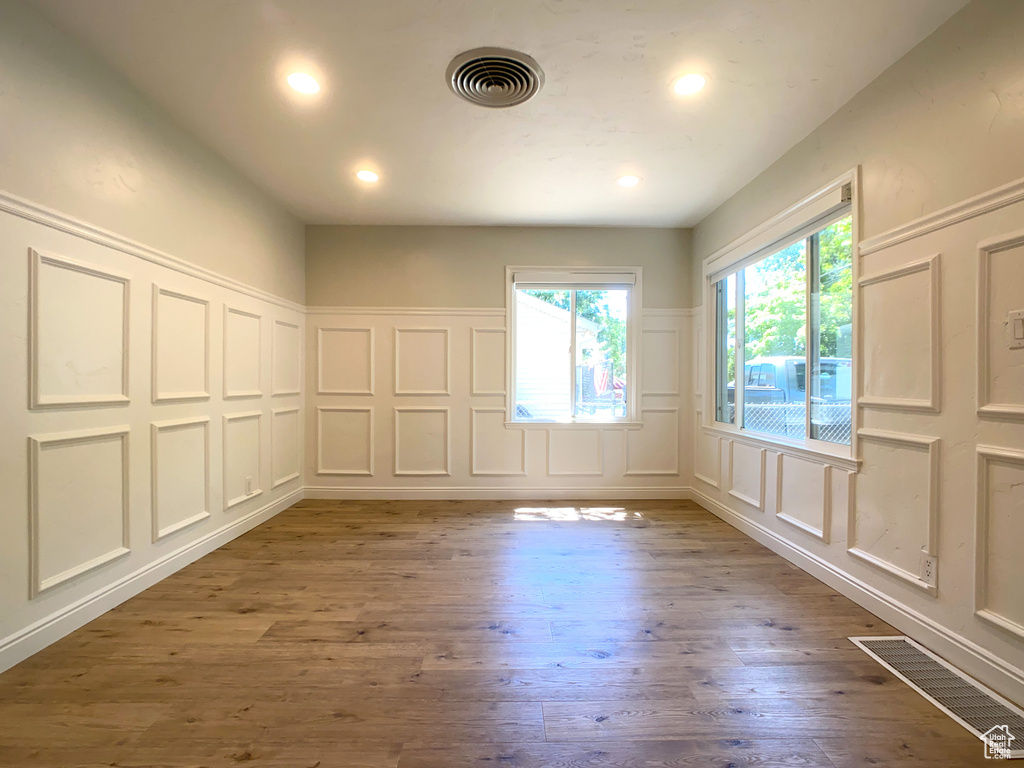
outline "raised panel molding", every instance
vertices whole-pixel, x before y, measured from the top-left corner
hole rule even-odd
[[[223,495],[224,511],[228,510],[262,494],[261,479],[262,435],[262,411],[250,411],[223,415]],[[233,447],[233,434],[236,430],[239,434],[240,445]],[[254,422],[254,426],[249,426],[250,434],[245,435],[242,431],[247,422]],[[251,478],[251,484],[246,488],[246,478]],[[240,491],[235,495],[231,496],[233,488]],[[251,433],[255,429],[255,441]]]
[[[981,243],[978,250],[977,301],[978,310],[977,327],[977,411],[980,416],[1018,420],[1024,418],[1024,391],[1017,402],[993,402],[992,390],[993,372],[993,325],[1005,326],[1001,318],[991,318],[993,289],[1001,289],[1013,294],[1008,302],[1004,300],[1000,315],[1011,310],[1024,309],[1024,285],[1019,274],[997,281],[992,280],[992,260],[995,255],[1019,248],[1024,248],[1024,230]],[[1024,369],[1024,350],[1006,350],[1006,332],[1004,328],[997,345],[1000,353],[1006,356],[1006,374]],[[1012,392],[1024,389],[1024,374],[1017,373],[1016,381],[1012,381],[1002,389]],[[1024,253],[1021,253],[1021,265],[1024,272]]]
[[[373,406],[345,407],[317,407],[317,475],[374,476],[374,410]],[[346,421],[351,423],[342,425],[344,434],[352,435],[351,439],[330,440],[329,420]],[[326,447],[328,443],[332,446],[344,448],[344,456],[334,456]],[[340,460],[347,466],[332,466],[327,457]],[[358,422],[362,422],[363,433],[361,439],[353,429],[358,426]],[[361,456],[355,451],[360,445],[364,448]],[[349,418],[355,414],[366,414],[359,418]]]
[[[373,395],[375,386],[374,353],[374,327],[317,327],[317,395]],[[336,357],[340,365],[337,369],[333,362]],[[360,345],[365,346],[364,350],[355,349]],[[362,336],[362,341],[355,340]],[[355,367],[361,363],[362,368]]]
[[[271,490],[301,477],[300,407],[292,407],[271,410]]]
[[[974,611],[977,617],[1019,638],[1024,640],[1024,582],[1020,577],[1019,559],[1024,543],[1024,452],[991,446],[977,446],[977,483]],[[997,467],[1019,475],[1019,482],[1004,480],[1005,511],[1003,520],[993,521],[992,494],[1000,484],[992,482],[991,472]],[[992,549],[996,541],[1002,546],[1003,552],[994,557]],[[1009,615],[1009,611],[1016,608],[1016,615]],[[1000,571],[1003,575],[1002,579],[997,578]],[[994,579],[993,571],[998,571]]]
[[[129,402],[129,300],[130,280],[126,277],[76,261],[30,249],[29,336],[30,407],[36,409],[125,404]],[[52,276],[60,276],[67,284],[54,286],[60,293],[60,297],[48,297],[45,285],[52,281],[44,277],[47,268],[54,270]],[[90,279],[99,280],[93,293],[83,288]]]
[[[394,407],[394,476],[451,476],[450,417],[449,408],[444,406],[420,406],[416,407]],[[406,422],[403,435],[402,421]]]
[[[287,396],[301,394],[301,366],[302,362],[301,345],[301,329],[299,325],[276,319],[273,326],[272,349],[272,396]]]
[[[938,413],[941,409],[941,327],[940,314],[941,302],[940,253],[859,280],[859,313],[861,328],[859,347],[860,371],[860,395],[857,405],[862,408]],[[896,324],[884,323],[885,327],[875,328],[868,322],[867,305],[870,288],[910,277],[923,272],[928,273],[928,328],[925,339],[919,340],[927,342],[929,385],[927,397],[907,397],[885,393],[873,394],[870,387],[877,377],[870,371],[871,361],[868,351],[882,348],[882,341],[874,341],[869,337],[874,329],[882,339],[893,340]],[[917,367],[912,363],[912,356],[908,351],[924,346],[905,341],[902,347],[883,357],[906,370],[908,376],[916,374]],[[886,308],[896,310],[909,308],[906,303],[886,303]]]
[[[776,495],[776,515],[780,520],[813,536],[828,544],[830,539],[832,508],[832,466],[827,464],[816,464],[779,452],[777,460]],[[814,514],[820,514],[820,526],[815,526],[797,511],[787,511],[785,477],[784,468],[787,460],[812,467],[821,472],[821,495],[810,508]],[[797,487],[802,490],[806,487],[806,483],[798,483]],[[808,503],[813,500],[808,498],[804,503]]]
[[[254,398],[263,396],[262,382],[262,315],[224,305],[223,348],[223,398],[230,399]],[[243,335],[242,326],[255,324],[255,335],[254,340],[251,327],[248,331],[248,339]]]
[[[504,428],[505,412],[504,407],[471,407],[470,452],[470,475],[475,476],[517,476],[526,475],[526,434],[524,429],[508,429]],[[508,459],[514,454],[518,463],[517,467],[488,468],[485,460],[481,456],[481,447],[484,443],[478,431],[484,420],[478,417],[479,414],[490,414],[494,417],[493,432],[498,443],[504,444],[501,449],[490,446],[497,452],[503,452],[504,456],[499,456],[499,466],[502,459]],[[513,444],[513,450],[509,450],[509,442]],[[514,445],[517,439],[518,446]]]
[[[502,396],[506,395],[505,384],[506,379],[505,372],[506,357],[504,328],[483,328],[471,327],[470,396]],[[497,350],[490,349],[491,359],[482,351],[482,347],[486,344],[485,340],[493,337],[497,338]],[[487,371],[492,371],[497,366],[497,376],[489,381]],[[498,365],[494,366],[494,356],[498,361]],[[480,383],[486,380],[486,384]],[[495,341],[489,342],[494,345]]]
[[[547,434],[547,475],[552,476],[603,476],[603,432],[598,429],[548,429]]]
[[[643,374],[641,383],[645,387],[640,396],[680,396],[679,378],[679,331],[675,328],[669,329],[642,329],[642,356]],[[667,355],[665,348],[655,346],[664,342],[654,341],[665,336],[668,340]],[[652,387],[651,381],[656,382]]]
[[[209,416],[156,422],[151,423],[151,491],[152,541],[156,542],[210,517],[210,457]],[[161,442],[173,435],[177,437],[196,430],[201,431],[202,452],[196,456],[192,446],[186,446],[170,457],[170,461],[166,465],[162,460],[167,452],[161,449]],[[199,488],[187,486],[190,478],[183,474],[188,468],[188,461],[198,461],[198,470],[191,479]]]
[[[938,542],[940,442],[938,438],[868,429],[862,429],[857,432],[862,452],[867,444],[874,443],[914,451],[924,451],[927,456],[927,480],[924,487],[915,495],[925,497],[924,521],[925,531],[923,543],[912,542],[910,547],[917,547],[925,554],[936,557]],[[937,593],[937,588],[923,580],[920,575],[881,556],[863,549],[859,538],[858,521],[860,510],[858,502],[858,485],[864,482],[863,475],[871,469],[866,461],[859,475],[851,475],[849,489],[850,498],[847,531],[847,547],[850,555],[933,595]],[[901,472],[900,483],[906,488],[910,482],[906,472]],[[891,503],[894,510],[898,501],[892,498]]]
[[[410,327],[404,328],[394,327],[394,395],[450,395],[450,360],[449,327]],[[417,342],[410,341],[409,349],[421,357],[403,362],[403,354],[402,341],[403,337],[417,337]],[[432,335],[442,338],[440,354],[431,357],[432,350],[429,346]]]
[[[644,429],[624,431],[625,476],[679,475],[679,408],[641,408],[641,420],[644,424]],[[668,424],[659,428],[655,426],[656,419],[645,418],[645,414],[670,414],[669,418],[662,419]],[[652,463],[645,466],[641,462],[639,466],[633,466],[632,462],[637,459],[641,455],[643,460]],[[660,457],[666,459],[664,466],[655,466],[651,465]]]
[[[753,507],[762,513],[765,509],[766,493],[766,459],[767,451],[763,448],[758,448],[735,441],[729,440],[729,449],[728,494]],[[758,475],[757,487],[758,497],[754,497],[737,489],[736,481],[737,477],[736,468],[736,449],[738,445],[742,451],[751,451],[757,453],[759,459],[756,463]]]
[[[29,588],[30,599],[127,555],[130,550],[129,523],[129,426],[59,433],[30,438],[30,515],[29,546],[31,575]],[[58,461],[56,454],[69,450],[74,454],[53,468],[46,465]],[[110,450],[107,443],[117,443],[116,449]],[[102,456],[105,447],[111,456]]]
[[[722,475],[721,445],[722,439],[717,436],[708,434],[701,426],[703,422],[703,411],[696,410],[693,430],[694,440],[694,474],[695,478],[715,488],[720,488]],[[713,453],[712,474],[705,474],[700,471],[701,465],[701,456]],[[714,447],[709,451],[702,450],[704,439],[709,439]]]
[[[152,398],[154,403],[209,399],[210,393],[210,301],[180,292],[161,288],[154,283],[152,317]],[[172,302],[177,302],[174,317],[166,317],[165,313],[171,313]],[[195,315],[199,312],[203,313],[201,319]]]

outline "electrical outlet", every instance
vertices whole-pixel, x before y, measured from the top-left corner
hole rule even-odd
[[[245,480],[245,495],[251,495],[253,491],[253,478],[249,475]]]
[[[920,574],[920,579],[930,586],[935,587],[937,584],[937,557],[926,553],[922,553],[921,561]]]

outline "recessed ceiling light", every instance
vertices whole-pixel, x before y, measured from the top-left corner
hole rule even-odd
[[[379,179],[379,175],[371,170],[361,170],[356,173],[356,177],[361,181],[371,183],[377,182]]]
[[[674,81],[673,86],[674,92],[679,95],[691,95],[696,93],[702,89],[706,84],[706,79],[703,75],[692,73],[683,76]]]
[[[295,91],[305,94],[315,94],[320,91],[320,86],[316,79],[304,72],[297,72],[290,74],[287,78],[287,82]]]
[[[616,183],[622,187],[634,187],[638,185],[641,180],[639,177],[631,175],[628,175],[617,178]]]

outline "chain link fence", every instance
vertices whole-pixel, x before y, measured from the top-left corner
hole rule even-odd
[[[778,403],[761,403],[759,404],[746,404],[743,427],[747,430],[799,439],[805,438],[806,405],[802,404]],[[816,439],[839,444],[850,445],[852,426],[852,411],[849,403],[814,403],[812,407],[812,422],[817,428]],[[734,415],[735,406],[729,403],[730,421],[735,422]]]

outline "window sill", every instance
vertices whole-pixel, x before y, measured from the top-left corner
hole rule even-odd
[[[819,463],[825,463],[853,472],[859,471],[861,461],[849,454],[834,453],[804,444],[749,432],[726,429],[705,424],[700,427],[705,434],[730,440],[810,460]]]
[[[610,422],[586,421],[563,422],[547,421],[505,421],[505,428],[544,429],[548,430],[552,429],[561,430],[566,429],[571,430],[575,429],[580,430],[592,429],[611,430],[640,430],[643,426],[643,422],[618,421]]]

